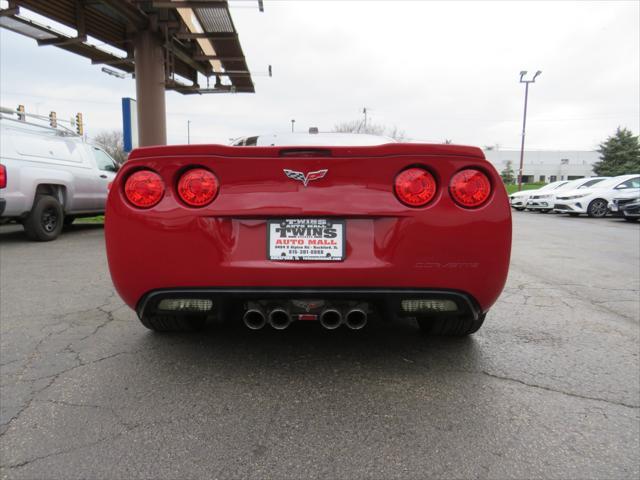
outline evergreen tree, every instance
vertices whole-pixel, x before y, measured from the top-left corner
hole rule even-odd
[[[620,175],[640,173],[640,145],[638,136],[634,136],[632,132],[625,128],[618,127],[615,135],[608,137],[606,141],[599,146],[598,151],[600,154],[600,161],[594,164],[594,172],[600,176],[616,176]]]
[[[512,167],[512,161],[508,160],[504,169],[502,170],[501,175],[502,179],[505,184],[513,184],[515,181],[515,173]]]

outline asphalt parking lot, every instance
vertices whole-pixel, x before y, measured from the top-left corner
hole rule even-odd
[[[640,473],[640,226],[617,219],[591,219],[515,212],[514,217],[514,250],[508,286],[479,333],[467,339],[426,339],[410,324],[372,325],[360,332],[325,332],[307,324],[281,332],[217,326],[200,335],[156,335],[144,329],[114,293],[107,270],[102,226],[77,225],[53,243],[29,243],[15,227],[0,227],[1,351],[1,473],[3,478],[45,479],[222,478],[637,478]]]

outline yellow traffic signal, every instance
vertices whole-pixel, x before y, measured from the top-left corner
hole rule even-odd
[[[76,131],[78,135],[83,136],[84,131],[83,124],[83,120],[82,113],[77,113],[75,117]]]
[[[51,111],[49,115],[50,126],[53,128],[57,128],[57,116],[56,112],[52,111]]]

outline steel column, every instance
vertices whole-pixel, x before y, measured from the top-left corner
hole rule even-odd
[[[138,123],[139,146],[166,145],[166,121],[164,52],[161,41],[156,37],[152,31],[147,30],[136,33],[134,44],[135,71]]]

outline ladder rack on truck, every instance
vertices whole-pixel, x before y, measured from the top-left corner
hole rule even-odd
[[[42,128],[52,129],[56,131],[61,135],[68,136],[82,136],[84,127],[81,113],[76,114],[75,119],[67,120],[58,119],[56,113],[52,111],[48,116],[30,113],[27,113],[21,105],[16,109],[0,106],[0,118],[15,121]],[[77,129],[74,130],[63,125],[60,123],[67,123]]]

